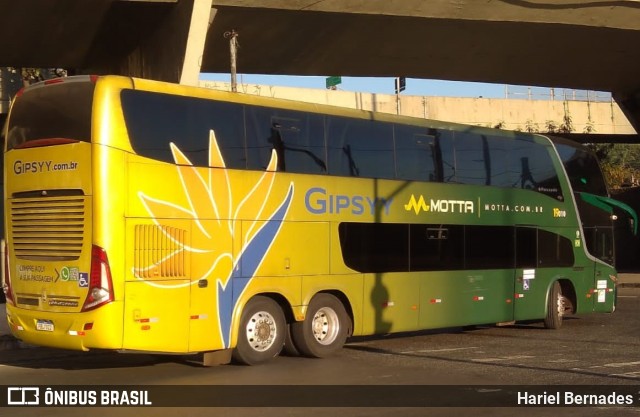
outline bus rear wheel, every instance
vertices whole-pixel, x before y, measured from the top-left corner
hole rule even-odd
[[[548,296],[548,304],[547,313],[544,322],[545,327],[549,329],[557,329],[561,327],[565,311],[565,298],[562,293],[561,285],[557,280],[550,289]]]
[[[255,365],[269,360],[277,356],[281,351],[284,343],[285,333],[287,331],[285,318],[281,308],[275,301],[267,297],[257,296],[248,301],[242,314],[237,345],[233,352],[234,361],[247,365]]]
[[[296,348],[305,356],[320,358],[329,356],[340,350],[345,343],[350,325],[348,316],[342,302],[332,294],[322,293],[315,296],[310,302],[305,321],[292,323],[291,328],[291,335]]]

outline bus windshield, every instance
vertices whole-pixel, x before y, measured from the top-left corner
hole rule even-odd
[[[616,257],[616,249],[614,233],[614,219],[618,218],[619,214],[629,219],[632,232],[636,233],[638,220],[635,212],[630,206],[609,197],[609,193],[604,176],[596,156],[588,147],[568,140],[554,137],[553,141],[566,171],[576,197],[577,206],[584,230],[587,247],[590,253],[607,263],[614,264]]]
[[[555,144],[561,159],[564,165],[574,192],[585,192],[601,196],[608,196],[607,187],[598,162],[595,155],[589,149],[578,144],[571,144],[558,141],[554,137]]]

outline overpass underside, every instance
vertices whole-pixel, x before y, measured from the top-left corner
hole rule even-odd
[[[233,29],[239,33],[238,72],[245,73],[307,75],[386,76],[475,81],[611,91],[635,129],[640,132],[640,8],[640,2],[593,0],[495,0],[486,2],[437,0],[371,1],[345,0],[168,0],[164,1],[84,0],[22,0],[14,5],[0,4],[0,14],[6,22],[0,26],[0,65],[78,68],[81,72],[114,73],[164,80],[194,83],[198,72],[229,72],[230,65],[228,41],[223,34]]]

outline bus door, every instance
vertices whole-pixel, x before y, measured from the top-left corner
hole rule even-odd
[[[615,276],[613,276],[614,270],[611,265],[614,263],[614,249],[613,224],[609,228],[604,226],[589,228],[585,228],[587,243],[590,252],[597,258],[606,263],[594,262],[594,279],[591,297],[593,301],[593,311],[600,312],[612,312],[615,306]]]
[[[499,323],[512,321],[514,313],[513,295],[514,291],[514,228],[510,226],[487,226],[465,225],[465,248],[464,252],[465,268],[460,304],[462,309],[467,311],[469,324]]]
[[[425,274],[420,290],[420,328],[439,327],[506,322],[513,320],[514,269],[513,237],[513,226],[438,225],[423,225],[417,236],[424,236],[424,242],[420,243],[412,237],[412,245],[421,247],[421,256],[411,256],[416,268],[426,270],[433,265],[441,269]]]
[[[615,246],[614,223],[617,218],[616,212],[621,212],[631,221],[630,228],[633,235],[637,234],[638,217],[634,209],[625,204],[611,198],[582,192],[578,194],[577,203],[583,225],[585,243],[589,253],[605,263],[594,262],[594,279],[592,291],[593,310],[599,312],[609,312],[614,310],[616,296],[615,287],[615,271],[612,267],[615,263]]]
[[[515,255],[516,261],[514,295],[514,320],[526,320],[540,317],[540,310],[544,308],[544,304],[539,301],[544,299],[547,287],[540,284],[545,282],[543,275],[545,271],[538,268],[538,239],[536,227],[516,226],[516,236]]]
[[[230,325],[229,321],[233,311],[233,301],[238,295],[236,290],[237,282],[229,274],[234,269],[231,263],[233,258],[229,254],[234,253],[233,248],[241,248],[240,235],[236,236],[237,240],[234,245],[232,236],[227,233],[217,233],[214,240],[215,246],[210,252],[206,252],[199,256],[192,255],[191,271],[190,300],[188,316],[189,320],[189,352],[195,352],[222,349],[226,346]],[[226,220],[222,222],[215,220],[201,220],[200,223],[205,230],[219,230],[221,224],[226,224]]]

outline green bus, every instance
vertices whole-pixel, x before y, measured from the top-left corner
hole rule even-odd
[[[7,316],[13,334],[28,343],[82,350],[98,348],[137,352],[214,353],[248,364],[262,363],[285,350],[319,358],[332,354],[351,336],[539,319],[549,328],[559,328],[566,314],[614,311],[616,300],[616,271],[613,265],[612,207],[604,192],[580,188],[593,185],[589,176],[602,177],[596,163],[574,176],[574,156],[558,142],[543,136],[216,91],[132,78],[84,76],[48,81],[20,91],[13,105],[5,131],[6,274]]]

